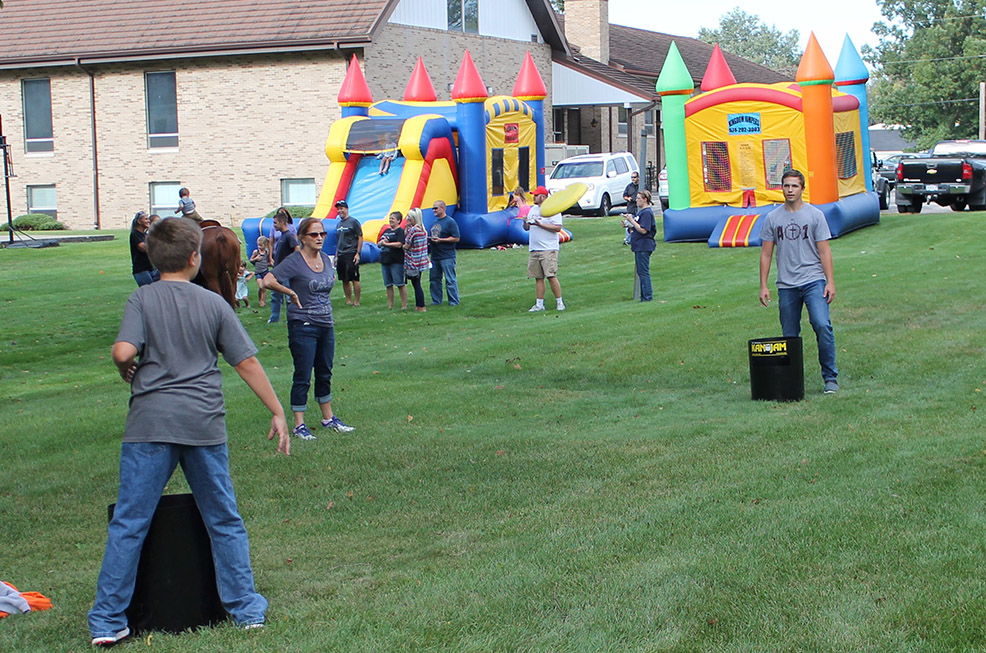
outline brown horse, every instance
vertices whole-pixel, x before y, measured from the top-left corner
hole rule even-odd
[[[203,234],[200,272],[196,282],[223,297],[235,309],[235,290],[241,259],[240,244],[235,232],[214,220],[203,220],[201,224]]]

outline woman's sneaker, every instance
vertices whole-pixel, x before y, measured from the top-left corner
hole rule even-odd
[[[130,631],[128,626],[114,635],[93,637],[90,644],[95,647],[107,647],[112,646],[129,637]]]
[[[293,434],[301,439],[306,440],[315,440],[317,439],[315,435],[311,433],[307,426],[304,423],[294,428]]]
[[[338,432],[343,433],[351,432],[355,430],[354,427],[345,424],[336,416],[334,416],[327,420],[321,420],[322,427]]]

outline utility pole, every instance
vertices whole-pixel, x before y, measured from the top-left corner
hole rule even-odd
[[[979,82],[979,140],[986,138],[986,82]]]
[[[10,193],[10,178],[13,174],[7,141],[2,129],[2,116],[0,116],[0,154],[3,158],[3,168],[6,199],[9,244],[14,242]]]

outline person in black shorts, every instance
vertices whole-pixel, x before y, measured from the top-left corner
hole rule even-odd
[[[348,212],[348,203],[344,200],[340,200],[335,203],[339,221],[336,228],[336,268],[338,280],[342,282],[347,305],[360,306],[361,287],[359,269],[360,255],[363,244],[362,228],[359,222],[350,216]]]

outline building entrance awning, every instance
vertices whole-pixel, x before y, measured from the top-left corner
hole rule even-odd
[[[649,94],[633,89],[614,80],[607,80],[600,74],[576,64],[568,65],[553,60],[552,65],[552,103],[553,107],[607,105],[622,106],[626,103],[651,103],[657,94]]]

